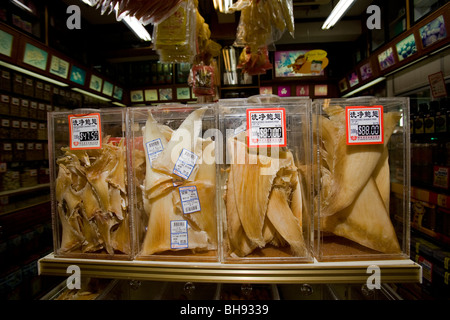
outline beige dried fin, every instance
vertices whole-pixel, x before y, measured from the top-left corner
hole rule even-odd
[[[111,231],[114,226],[118,224],[118,222],[112,213],[108,212],[99,212],[94,216],[94,220],[98,229],[98,231],[104,247],[109,254],[114,254],[114,250],[113,245],[111,239]]]
[[[95,252],[103,248],[103,244],[100,239],[100,235],[96,224],[93,220],[89,220],[83,215],[81,215],[79,221],[80,228],[84,238],[82,245],[81,251],[85,253],[88,252]]]
[[[228,245],[230,246],[229,250],[231,256],[243,257],[251,253],[257,246],[256,244],[249,240],[245,233],[240,221],[239,216],[238,209],[235,197],[234,179],[229,178],[234,174],[231,172],[237,168],[235,166],[231,166],[227,183],[227,188],[225,200],[226,204],[227,237]]]
[[[306,249],[301,226],[301,223],[293,214],[289,206],[286,191],[280,188],[276,187],[272,190],[269,200],[267,211],[267,216],[275,228],[280,234],[289,244],[294,255],[297,256],[304,256],[306,252]]]
[[[107,183],[106,179],[109,173],[108,171],[104,171],[104,172],[97,176],[91,175],[88,179],[88,180],[92,187],[95,194],[96,195],[102,210],[106,212],[110,206],[110,199],[108,183]]]
[[[116,163],[113,169],[109,173],[106,180],[109,183],[113,186],[119,189],[123,193],[127,194],[126,185],[126,159],[124,143],[126,139],[122,138],[117,148],[115,148],[116,158]]]
[[[115,214],[115,215],[119,220],[123,220],[124,218],[123,210],[122,205],[122,194],[120,189],[113,187],[109,187],[110,200],[109,204],[108,211]]]
[[[382,155],[377,166],[374,171],[373,176],[374,179],[380,194],[386,207],[386,211],[389,212],[390,196],[390,179],[389,156],[389,152],[387,147],[385,147]]]
[[[83,209],[84,214],[88,220],[92,219],[95,214],[97,211],[101,211],[101,208],[97,198],[90,184],[88,182],[85,187],[82,194],[82,200],[84,211]]]
[[[326,153],[326,161],[330,172],[332,176],[329,187],[322,190],[321,205],[321,216],[329,216],[349,206],[354,200],[357,195],[366,184],[368,180],[371,176],[380,159],[384,149],[384,145],[363,145],[347,146],[345,139],[345,134],[341,133],[345,130],[345,117],[343,108],[335,106],[330,106],[330,110],[324,108],[325,112],[330,112],[330,121],[321,121],[323,137],[323,143]],[[387,144],[394,129],[400,118],[400,114],[395,112],[384,113],[384,143]],[[337,126],[339,129],[339,134],[334,134]]]
[[[62,233],[61,237],[61,241],[59,251],[64,253],[72,251],[80,248],[84,238],[82,234],[75,228],[70,224],[64,212],[64,210],[61,204],[57,204],[57,211],[61,225]]]
[[[177,130],[174,131],[166,147],[156,159],[152,162],[153,168],[161,171],[167,174],[176,174],[185,179],[191,181],[195,180],[196,173],[198,169],[198,160],[190,172],[189,177],[183,176],[183,174],[178,173],[174,173],[174,169],[179,157],[184,149],[191,153],[196,154],[199,158],[202,155],[197,153],[201,151],[201,142],[198,138],[201,132],[201,128],[202,118],[208,107],[203,107],[195,110],[188,115]]]
[[[165,135],[161,132],[157,122],[154,118],[151,112],[149,112],[147,121],[143,130],[143,145],[146,167],[144,184],[145,188],[145,191],[152,192],[149,190],[156,190],[161,191],[160,185],[169,183],[172,181],[172,177],[166,172],[162,172],[156,169],[154,164],[155,156],[160,156],[163,151],[158,155],[157,153],[152,155],[149,154],[148,146],[153,143],[158,146],[159,145],[164,150],[166,150],[168,141]],[[159,192],[151,196],[154,197],[158,196]],[[156,152],[160,151],[158,148]]]
[[[114,250],[121,252],[125,254],[131,254],[130,228],[129,215],[127,215],[120,223],[116,229],[111,232],[111,244]]]
[[[374,179],[370,178],[368,182],[351,206],[331,216],[321,218],[321,225],[324,232],[331,232],[339,236],[349,239],[369,248],[376,250],[383,253],[400,253],[400,248],[394,228],[385,207],[385,205],[379,193]]]

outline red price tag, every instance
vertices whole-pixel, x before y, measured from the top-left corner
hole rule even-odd
[[[378,144],[384,144],[383,108],[383,106],[346,106],[346,123],[347,145],[355,145]]]

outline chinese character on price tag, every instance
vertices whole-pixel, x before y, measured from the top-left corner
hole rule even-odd
[[[248,144],[249,147],[282,147],[286,146],[286,117],[284,108],[270,109],[261,108],[259,109],[247,109],[247,116]]]
[[[188,228],[187,221],[185,220],[174,220],[170,222],[171,246],[172,249],[183,249],[188,248]]]
[[[346,123],[347,145],[381,144],[385,143],[384,142],[383,112],[383,106],[350,106],[352,107],[346,106]]]
[[[70,145],[70,149],[101,149],[101,122],[99,113],[92,113],[94,114],[78,115],[69,115]]]

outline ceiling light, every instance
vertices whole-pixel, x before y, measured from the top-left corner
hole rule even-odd
[[[11,0],[11,2],[22,9],[31,13],[33,13],[33,10],[31,9],[23,3],[21,1],[17,0]]]
[[[107,98],[92,93],[78,88],[72,88],[72,90],[94,98],[104,101],[110,102],[111,100]]]
[[[376,79],[354,90],[342,96],[344,98],[350,97],[351,96],[356,93],[368,88],[386,79],[385,77],[380,77]]]
[[[134,32],[136,36],[145,41],[151,41],[151,37],[150,35],[142,24],[141,22],[134,17],[132,17],[128,15],[124,16],[123,15],[122,21]]]
[[[340,0],[336,6],[334,8],[331,13],[326,20],[322,27],[322,29],[329,29],[335,25],[341,18],[351,6],[355,0]]]
[[[53,79],[34,72],[17,66],[8,63],[3,61],[0,61],[0,65],[8,68],[34,77],[63,87],[67,87],[69,85],[67,84]]]
[[[117,22],[121,20],[134,32],[136,36],[145,41],[151,41],[151,37],[150,35],[141,22],[136,18],[125,13],[124,15],[124,13],[119,16],[118,13],[118,2],[114,8],[116,15]]]

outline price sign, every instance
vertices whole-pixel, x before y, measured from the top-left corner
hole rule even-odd
[[[384,143],[383,122],[383,106],[355,106],[350,107],[346,107],[346,123],[347,145],[382,144]]]
[[[78,115],[68,115],[69,120],[70,142],[70,149],[74,150],[81,149],[101,149],[101,121],[99,113],[92,113],[94,114]]]
[[[247,119],[248,141],[248,146],[251,147],[282,147],[286,146],[286,117],[284,108],[270,109],[260,108],[258,109],[247,109]]]

